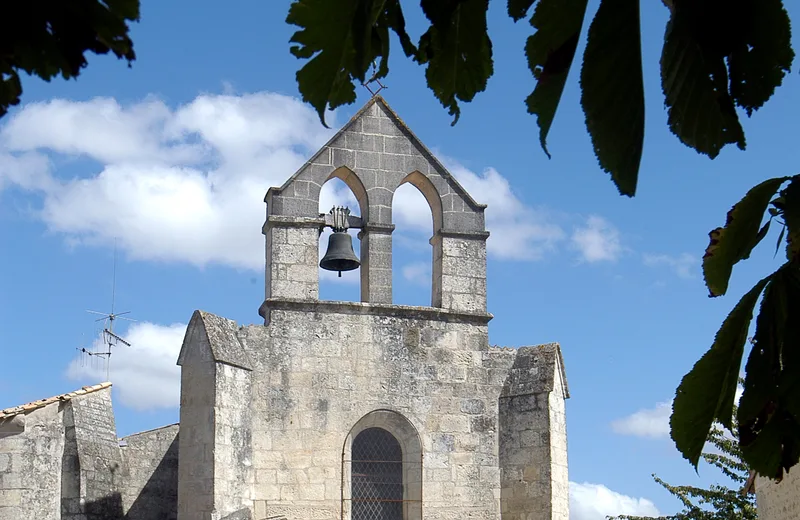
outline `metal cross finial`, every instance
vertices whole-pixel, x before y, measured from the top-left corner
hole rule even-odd
[[[382,84],[380,80],[376,78],[373,78],[366,82],[362,84],[371,94],[373,96],[377,95],[380,92],[387,87]],[[375,83],[380,87],[375,90],[369,87],[371,83]]]
[[[387,87],[383,84],[377,76],[377,68],[375,62],[373,62],[372,67],[373,71],[373,75],[369,80],[362,84],[371,94],[373,97]],[[375,82],[379,88],[373,90],[369,85]]]

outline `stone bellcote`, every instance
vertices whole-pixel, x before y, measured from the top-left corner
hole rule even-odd
[[[269,189],[266,196],[267,216],[263,229],[266,240],[266,300],[260,311],[265,318],[270,302],[292,300],[317,300],[319,294],[318,257],[319,239],[325,220],[318,210],[321,187],[332,177],[340,178],[352,191],[358,202],[358,208],[350,208],[361,217],[353,219],[354,227],[360,227],[361,301],[366,304],[392,305],[392,202],[395,189],[409,182],[423,194],[429,205],[433,216],[432,238],[433,256],[431,307],[462,313],[486,315],[486,240],[489,235],[485,228],[484,205],[477,203],[396,115],[381,96],[376,95],[324,146],[281,187]]]

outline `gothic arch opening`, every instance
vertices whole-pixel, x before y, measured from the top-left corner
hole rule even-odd
[[[345,441],[342,457],[342,518],[350,520],[422,520],[422,450],[419,436],[413,425],[399,413],[388,410],[376,410],[362,417],[351,430]]]
[[[321,188],[319,198],[319,213],[324,215],[329,213],[334,206],[344,206],[348,207],[352,216],[365,218],[368,210],[367,193],[362,183],[352,171],[344,166],[333,171]],[[340,273],[329,271],[319,268],[319,300],[354,301],[361,301],[360,283],[361,279],[360,269]],[[319,246],[319,261],[326,254],[332,229],[326,227],[320,235]],[[353,249],[356,256],[360,258],[360,241],[358,237],[358,229],[352,227],[346,231],[351,236]]]
[[[429,179],[416,170],[404,178],[394,193],[392,204],[393,222],[396,226],[393,235],[392,252],[395,268],[393,272],[393,303],[421,306],[439,306],[436,296],[437,276],[436,267],[437,257],[436,253],[437,247],[433,238],[442,225],[443,215],[441,199],[438,192]]]

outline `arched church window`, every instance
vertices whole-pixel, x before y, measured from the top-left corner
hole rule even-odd
[[[351,520],[403,520],[404,475],[403,466],[403,455],[401,446],[397,439],[388,431],[378,427],[372,427],[362,431],[353,439],[351,455]]]

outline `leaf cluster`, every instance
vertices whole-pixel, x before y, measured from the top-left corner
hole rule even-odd
[[[421,9],[430,24],[416,45],[409,39],[400,0],[293,0],[286,22],[301,28],[291,37],[291,51],[296,57],[308,60],[296,74],[301,97],[315,107],[323,123],[325,111],[356,101],[354,81],[364,83],[371,66],[375,72],[370,79],[381,79],[389,73],[390,33],[398,36],[404,54],[424,67],[428,86],[457,123],[461,102],[468,102],[485,89],[493,71],[493,50],[486,18],[490,0],[420,0]],[[671,131],[686,145],[714,159],[728,143],[744,149],[746,143],[738,112],[750,115],[767,102],[790,69],[794,58],[789,18],[781,0],[669,0],[670,15],[660,62],[662,86]],[[586,47],[580,69],[581,103],[597,159],[623,195],[635,195],[644,141],[645,105],[642,68],[639,0],[601,0],[589,27]],[[547,137],[573,63],[586,14],[587,0],[507,0],[508,15],[516,22],[527,18],[532,30],[523,48],[536,85],[525,101],[528,112],[537,117],[540,144],[549,157]]]
[[[76,78],[87,64],[85,53],[106,54],[112,51],[117,58],[127,60],[129,64],[135,59],[132,40],[129,35],[129,23],[139,19],[139,0],[39,0],[35,1],[13,1],[3,2],[0,8],[0,117],[6,114],[9,107],[19,104],[22,91],[20,76],[21,71],[48,81],[60,74],[64,79]]]
[[[797,318],[800,308],[800,176],[769,179],[752,188],[729,212],[725,226],[711,231],[709,245],[703,259],[704,277],[712,298],[725,294],[734,265],[750,256],[751,252],[766,236],[771,224],[776,221],[781,228],[775,254],[786,236],[785,261],[778,269],[761,280],[743,296],[722,324],[711,347],[683,379],[676,393],[671,420],[671,434],[679,450],[696,466],[708,431],[716,420],[731,430],[734,419],[738,422],[738,440],[744,461],[759,474],[777,479],[800,460],[800,322]],[[739,371],[756,304],[761,301],[750,352],[745,367],[744,391],[735,418],[733,403]]]

